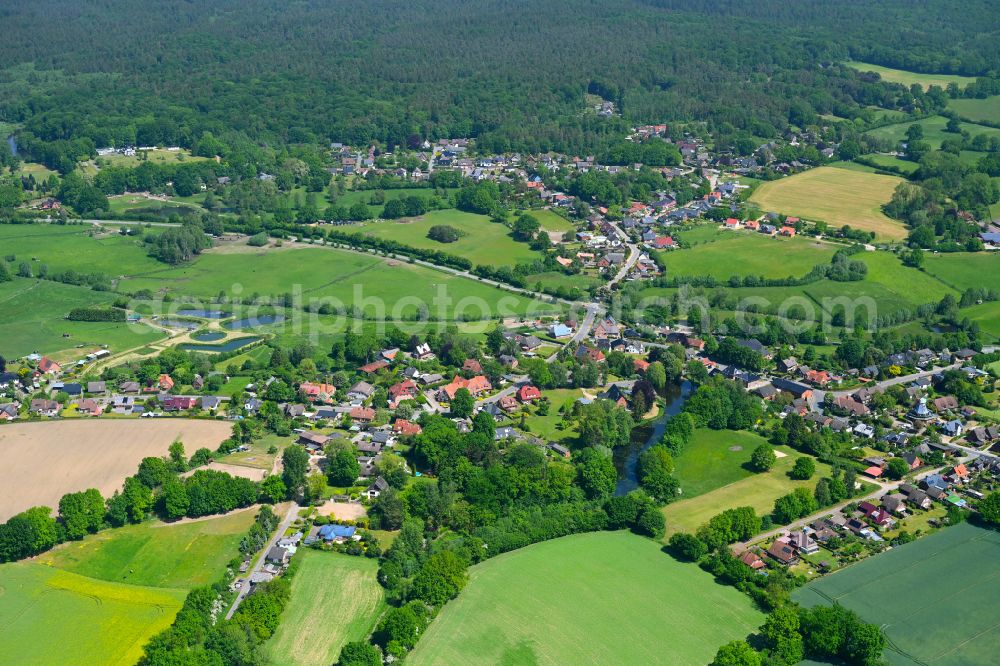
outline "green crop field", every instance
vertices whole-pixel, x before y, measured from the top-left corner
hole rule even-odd
[[[357,227],[362,233],[395,241],[410,246],[441,251],[467,258],[475,265],[514,265],[520,262],[529,262],[540,258],[539,254],[530,248],[527,243],[515,241],[509,228],[504,225],[492,222],[487,216],[468,213],[456,210],[437,210],[417,218],[407,218],[397,221],[386,221],[371,223]],[[446,225],[454,227],[465,234],[458,241],[451,243],[442,243],[426,237],[429,230],[434,225]]]
[[[169,626],[187,594],[186,590],[152,588],[96,580],[30,562],[0,565],[0,653],[7,664],[133,664],[141,657],[143,646],[149,638]]]
[[[305,549],[295,557],[301,558],[300,567],[292,581],[290,601],[282,616],[281,624],[275,634],[266,644],[269,662],[278,666],[325,666],[335,662],[342,646],[347,642],[365,639],[372,629],[383,607],[383,591],[376,579],[378,564],[375,560]]]
[[[228,516],[170,526],[155,522],[110,530],[62,545],[32,561],[0,565],[0,650],[4,663],[47,664],[133,664],[138,660],[148,639],[171,624],[190,589],[218,580],[229,560],[237,555],[239,541],[254,519],[253,510]]]
[[[792,176],[762,184],[749,199],[764,210],[826,222],[833,227],[848,225],[856,229],[875,232],[878,237],[892,239],[903,239],[907,232],[902,224],[886,216],[881,210],[881,205],[889,201],[895,188],[903,180],[894,176],[871,174],[829,167],[818,167]]]
[[[764,619],[747,598],[732,588],[716,584],[708,573],[663,554],[658,543],[624,532],[599,532],[572,536],[541,543],[498,556],[472,568],[469,584],[456,600],[446,605],[408,659],[413,664],[640,664],[702,665],[710,661],[719,645],[751,634]]]
[[[754,275],[770,278],[802,277],[818,264],[827,264],[837,250],[837,246],[800,237],[788,238],[769,237],[760,233],[729,231],[713,240],[707,239],[691,248],[662,253],[667,267],[666,272],[668,276],[710,275],[724,281],[732,276]]]
[[[209,520],[172,525],[152,522],[105,531],[76,542],[69,542],[37,558],[39,562],[76,574],[102,580],[155,587],[188,589],[213,582],[237,552],[240,540],[253,523],[255,511],[244,511]]]
[[[905,141],[908,128],[911,124],[918,124],[923,128],[924,136],[921,140],[927,142],[932,148],[937,149],[945,138],[959,136],[945,131],[947,120],[944,116],[934,116],[914,122],[916,123],[906,122],[884,126],[871,130],[865,134],[897,142]],[[964,122],[960,124],[960,130],[969,132],[973,136],[983,134],[994,136],[1000,135],[1000,129]],[[986,153],[977,153],[980,157]]]
[[[751,476],[755,473],[746,466],[754,449],[766,441],[763,437],[748,431],[713,430],[705,428],[696,430],[690,442],[681,455],[675,458],[675,474],[681,483],[683,498],[690,499]]]
[[[1000,571],[996,566],[1000,553],[1000,534],[964,523],[937,532],[819,579],[794,593],[793,598],[807,606],[836,602],[859,613],[864,620],[880,625],[890,641],[884,657],[892,664],[923,664],[938,666],[993,663],[1000,646],[1000,634],[996,630],[996,601],[1000,593]]]
[[[57,356],[60,361],[78,359],[106,344],[112,352],[119,352],[163,339],[164,333],[141,324],[69,321],[64,318],[72,308],[90,305],[107,304],[113,300],[113,294],[94,291],[88,288],[41,280],[15,278],[12,282],[0,283],[0,351],[10,359],[35,352]]]
[[[924,270],[934,277],[958,290],[985,287],[1000,292],[1000,254],[981,252],[979,253],[955,253],[925,254]]]
[[[816,460],[816,473],[811,480],[801,481],[791,480],[788,476],[796,458],[802,455],[787,447],[775,447],[775,450],[786,455],[779,458],[772,469],[764,473],[755,473],[690,499],[684,499],[671,503],[662,509],[666,518],[668,535],[678,531],[693,532],[715,515],[726,509],[741,506],[752,506],[760,516],[770,513],[777,498],[801,486],[814,488],[819,477],[830,475],[831,467]],[[682,471],[681,462],[683,456],[677,461],[678,469]],[[724,474],[718,471],[713,473],[718,479]],[[737,461],[731,459],[728,464],[739,465]],[[720,437],[730,433],[721,433]]]
[[[1000,94],[982,99],[964,98],[949,100],[948,107],[953,110],[961,117],[980,122],[983,121],[995,123],[1000,123]]]
[[[361,309],[378,318],[397,319],[416,311],[416,302],[427,305],[433,317],[453,318],[457,306],[469,317],[496,319],[498,303],[502,301],[514,313],[525,313],[532,300],[473,280],[398,260],[393,260],[332,248],[287,248],[251,251],[248,247],[246,252],[207,252],[188,265],[163,269],[154,275],[123,281],[121,288],[131,291],[145,288],[204,298],[213,297],[221,291],[276,296],[299,291],[305,304],[314,299]],[[553,310],[556,306],[538,303],[540,310]],[[442,293],[450,302],[433,300]],[[490,306],[490,312],[483,313],[480,303]]]
[[[861,62],[850,61],[845,64],[862,72],[874,72],[880,75],[881,79],[888,82],[901,84],[908,87],[914,84],[918,84],[927,89],[933,84],[945,89],[949,83],[955,83],[961,87],[975,81],[975,77],[945,74],[932,74],[913,72],[885,67]]]

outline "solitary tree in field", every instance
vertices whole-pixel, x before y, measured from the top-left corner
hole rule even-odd
[[[777,459],[772,447],[765,443],[758,446],[752,453],[750,461],[751,465],[756,471],[761,472],[767,471],[771,469],[775,463]]]

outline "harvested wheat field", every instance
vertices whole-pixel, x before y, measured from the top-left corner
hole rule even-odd
[[[142,457],[165,455],[171,442],[180,439],[189,453],[201,447],[213,449],[231,434],[231,425],[221,421],[178,419],[108,420],[74,420],[12,424],[0,427],[0,521],[33,506],[42,505],[56,508],[62,494],[94,487],[107,497],[120,487],[126,477],[135,473]]]

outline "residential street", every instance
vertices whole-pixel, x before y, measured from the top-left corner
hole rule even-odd
[[[824,392],[824,396],[831,396],[835,398],[850,395],[862,388],[879,388],[884,389],[893,385],[908,383],[924,377],[930,377],[941,372],[961,367],[962,362],[956,362],[949,365],[908,375],[885,380],[872,384],[868,384],[848,390]]]
[[[226,615],[227,620],[231,619],[245,596],[249,593],[251,587],[249,583],[250,578],[261,570],[265,563],[267,553],[277,542],[296,518],[301,507],[293,501],[289,507],[285,516],[260,553],[256,564],[239,580],[243,581],[236,598]]]

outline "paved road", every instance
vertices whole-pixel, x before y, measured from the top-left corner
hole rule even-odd
[[[576,332],[563,346],[563,348],[580,343],[586,338],[594,324],[597,315],[601,310],[599,303],[591,303],[587,305],[585,318],[580,323]],[[559,350],[545,359],[546,363],[551,363],[558,359]]]
[[[435,398],[435,389],[428,389],[423,393],[428,402],[428,405],[437,413],[443,413],[446,411]]]
[[[611,223],[612,229],[613,227],[621,240],[625,242],[629,250],[629,254],[625,262],[615,277],[606,284],[604,288],[609,289],[615,284],[622,280],[628,274],[638,261],[640,255],[640,251],[638,245],[628,242],[628,236],[617,224]]]
[[[476,406],[481,407],[487,404],[493,403],[508,395],[511,395],[517,391],[519,387],[519,385],[529,380],[528,375],[518,375],[513,377],[513,381],[510,386],[499,392],[486,398],[476,401]]]
[[[300,508],[298,504],[293,502],[288,509],[286,515],[279,525],[275,532],[264,547],[257,562],[242,580],[242,583],[238,594],[226,616],[227,620],[231,619],[242,601],[249,592],[251,587],[248,581],[252,575],[259,572],[265,564],[267,552],[271,549],[282,536],[295,519]]]
[[[742,550],[754,544],[769,540],[782,534],[790,532],[805,526],[820,518],[839,512],[847,505],[881,497],[894,491],[904,483],[914,483],[931,474],[938,473],[952,465],[948,465],[923,472],[910,479],[890,482],[876,481],[866,478],[865,481],[879,484],[879,489],[863,496],[855,497],[835,505],[823,509],[807,517],[795,521],[791,523],[757,535],[748,541],[734,544],[735,549]]]

